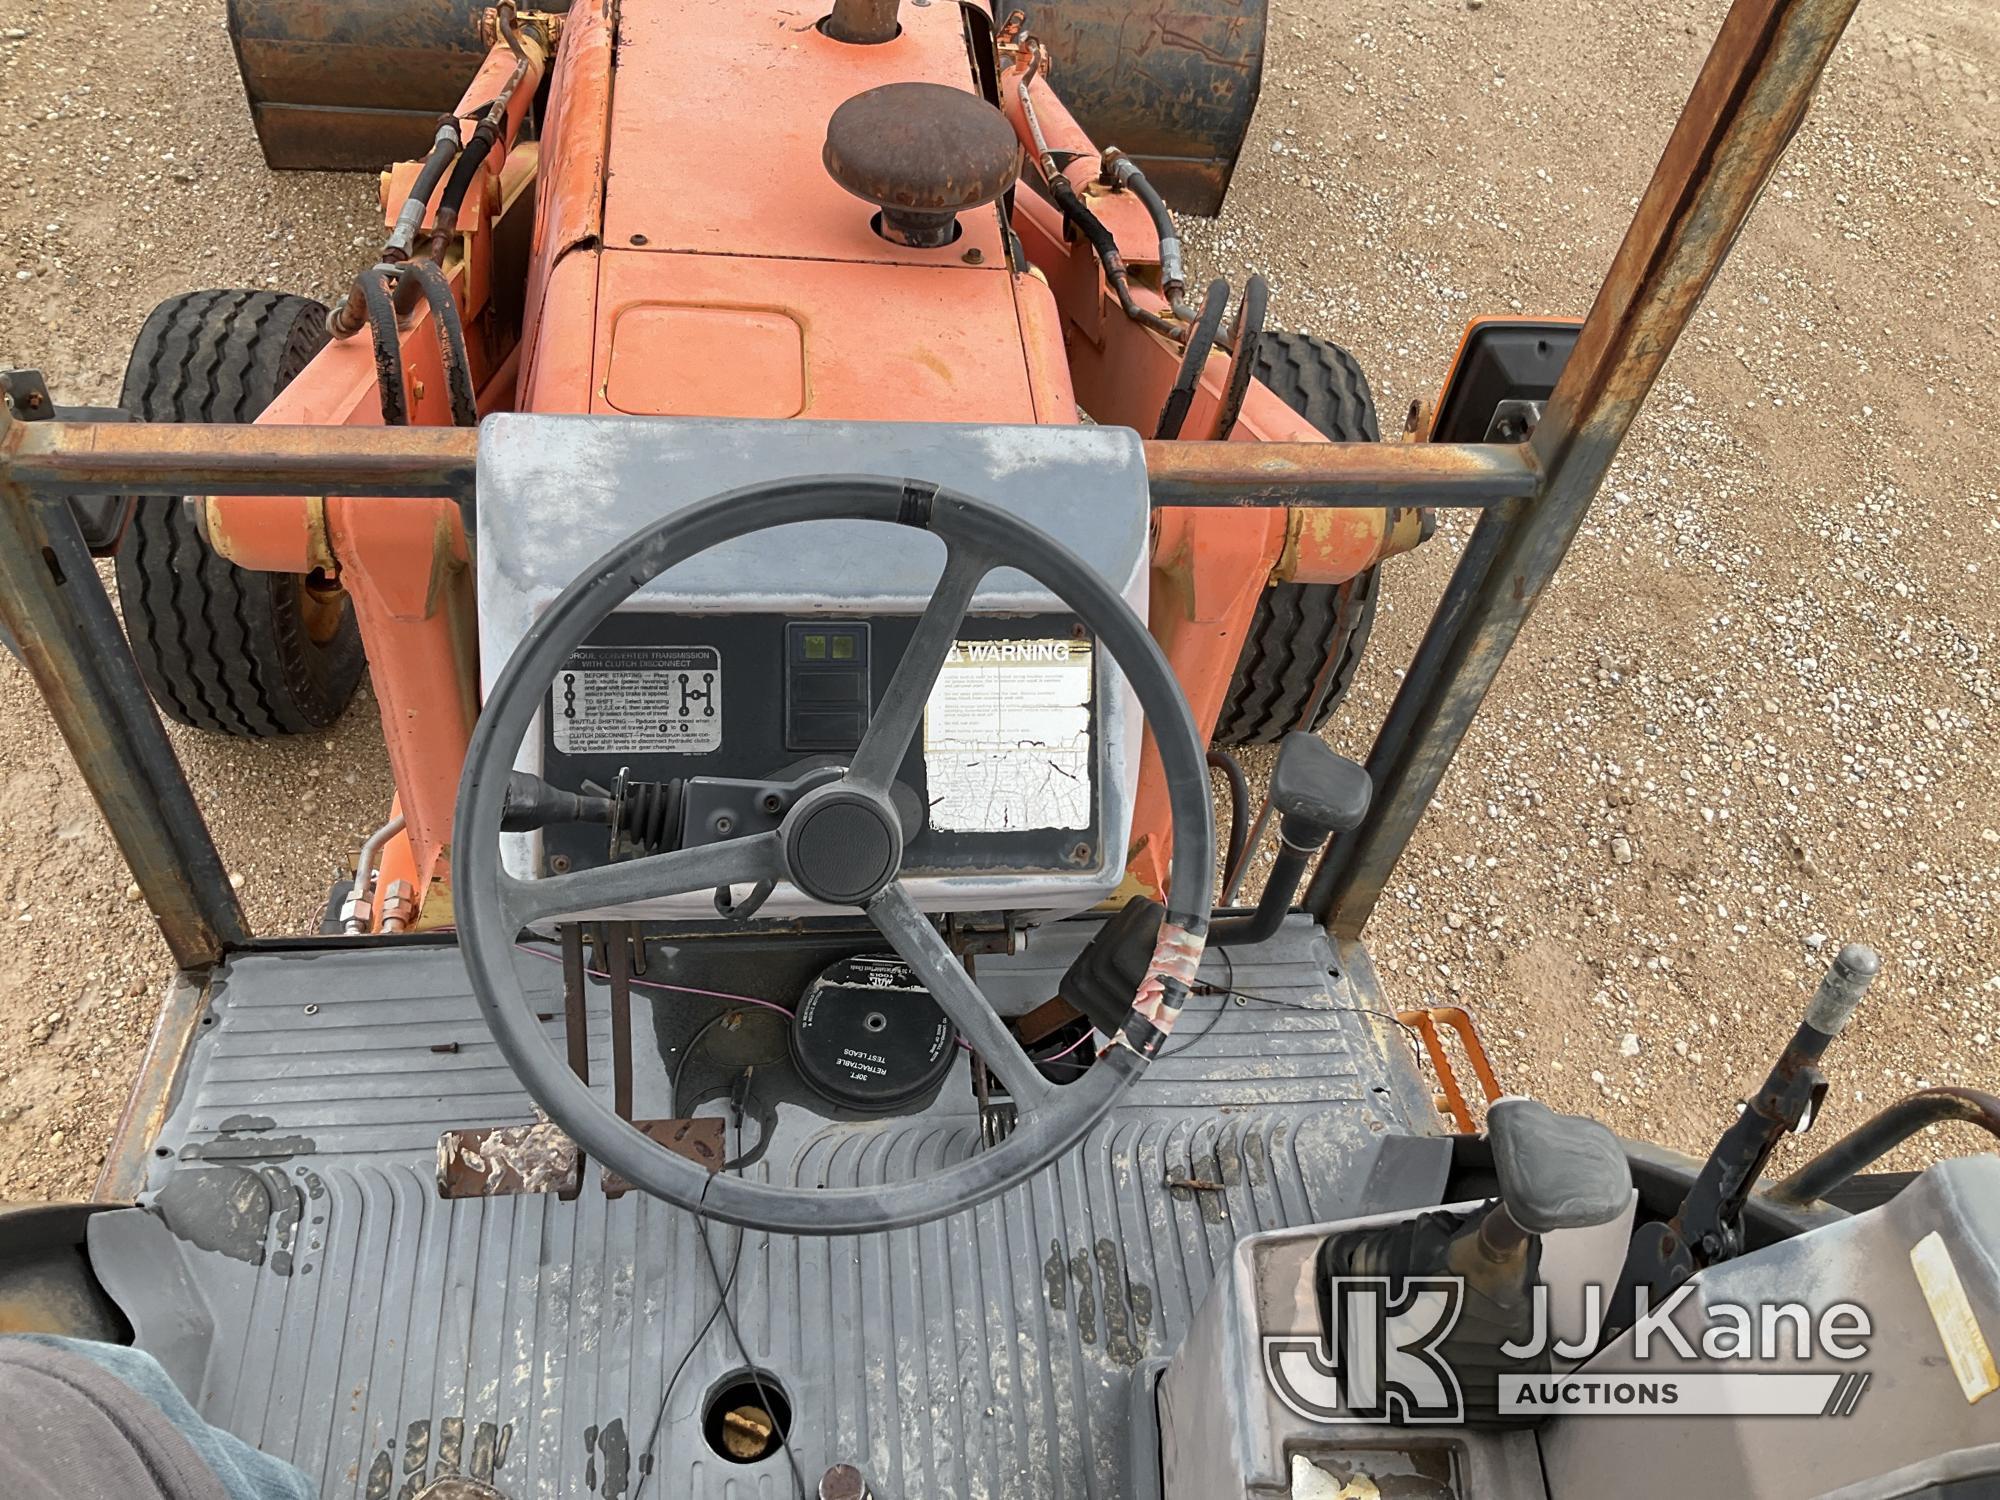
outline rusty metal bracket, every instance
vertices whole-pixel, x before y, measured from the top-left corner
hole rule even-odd
[[[1440,1025],[1452,1031],[1458,1038],[1481,1089],[1484,1104],[1489,1105],[1502,1097],[1504,1092],[1468,1012],[1457,1006],[1397,1011],[1397,1019],[1418,1034],[1439,1084],[1439,1109],[1461,1134],[1477,1134],[1481,1126],[1468,1104],[1465,1092],[1439,1030]]]

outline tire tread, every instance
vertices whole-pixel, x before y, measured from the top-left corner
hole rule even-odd
[[[1218,745],[1274,743],[1296,727],[1321,728],[1349,690],[1372,625],[1380,574],[1373,568],[1342,584],[1274,583],[1261,596],[1213,738]],[[1372,394],[1364,372],[1349,351],[1310,335],[1267,330],[1261,337],[1254,374],[1331,442],[1379,442],[1379,427]],[[1330,683],[1310,726],[1301,725],[1324,672]]]
[[[330,642],[316,643],[307,635],[300,609],[301,578],[240,569],[212,550],[181,505],[154,501],[138,507],[115,567],[128,637],[143,676],[163,714],[193,727],[233,737],[264,738],[314,731],[332,723],[350,699],[364,667],[359,631],[350,612]],[[203,290],[170,298],[148,316],[128,362],[121,404],[138,420],[244,424],[253,421],[325,343],[324,307],[304,297],[259,290]]]

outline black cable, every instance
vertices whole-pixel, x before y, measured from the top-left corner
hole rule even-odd
[[[779,1412],[766,1393],[754,1361],[751,1357],[736,1321],[730,1303],[730,1290],[726,1288],[706,1232],[706,1219],[697,1216],[697,1229],[719,1297],[719,1306],[750,1381],[766,1414],[770,1416],[795,1481],[799,1500],[808,1500],[804,1475],[790,1444],[786,1423],[779,1420]],[[748,1231],[739,1230],[738,1251],[740,1256],[741,1242]]]
[[[1222,1005],[1218,1006],[1198,1032],[1175,1045],[1163,1049],[1155,1058],[1155,1062],[1187,1051],[1205,1039],[1214,1029],[1221,1016],[1228,1008],[1226,1002]]]
[[[747,1014],[741,1005],[728,1008],[703,1023],[684,1046],[670,1074],[668,1107],[676,1117],[691,1118],[695,1109],[718,1095],[709,1093],[694,1101],[683,1101],[681,1084],[687,1068],[700,1044],[710,1032],[733,1015]],[[762,1131],[754,1151],[742,1145],[742,1125],[738,1123],[738,1154],[724,1162],[721,1170],[738,1171],[761,1160],[770,1143],[768,1130]],[[753,1069],[745,1067],[737,1082],[748,1092],[749,1077]]]
[[[1228,304],[1229,288],[1227,281],[1219,278],[1210,283],[1199,318],[1187,338],[1177,373],[1162,410],[1155,435],[1156,440],[1169,441],[1179,438]]]
[[[1230,810],[1227,846],[1223,868],[1226,875],[1236,869],[1242,858],[1247,837],[1249,790],[1246,776],[1239,762],[1226,750],[1213,747],[1207,751],[1207,764],[1212,768],[1222,771],[1230,790]]]
[[[633,1492],[633,1500],[642,1500],[646,1482],[657,1467],[654,1449],[673,1392],[709,1332],[722,1314],[724,1303],[737,1278],[740,1267],[742,1250],[747,1231],[739,1228],[727,1281],[723,1285],[723,1294],[689,1343],[664,1388],[659,1406],[640,1460],[640,1474]],[[696,1225],[706,1244],[705,1221],[697,1217]]]
[[[1228,1007],[1226,1002],[1233,998],[1314,1014],[1349,1013],[1366,1015],[1391,1022],[1412,1037],[1419,1037],[1419,1032],[1394,1013],[1374,1007],[1337,1004],[1331,1005],[1308,1005],[1293,1001],[1242,991],[1234,986],[1233,960],[1226,950],[1212,950],[1223,959],[1229,973],[1222,985],[1198,981],[1190,987],[1190,993],[1222,996],[1225,1003],[1217,1008],[1200,1031],[1177,1045],[1164,1049],[1154,1061],[1188,1050],[1207,1037]]]
[[[1374,1007],[1342,1004],[1312,1005],[1246,992],[1237,989],[1198,984],[1191,989],[1193,993],[1214,994],[1312,1014],[1347,1013],[1369,1016],[1392,1023],[1413,1037],[1420,1037],[1420,1033],[1395,1013]]]

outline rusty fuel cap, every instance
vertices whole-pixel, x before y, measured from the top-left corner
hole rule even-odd
[[[829,121],[822,161],[840,187],[881,209],[874,227],[886,240],[915,248],[938,248],[958,238],[957,214],[998,199],[1018,178],[1022,150],[1011,126],[998,110],[974,94],[938,83],[904,82],[874,88],[844,101]]]

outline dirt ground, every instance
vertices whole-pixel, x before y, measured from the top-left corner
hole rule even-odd
[[[2000,1087],[2000,747],[1994,734],[2000,555],[2000,255],[2000,16],[1986,0],[1865,0],[1811,117],[1651,401],[1557,584],[1534,618],[1369,931],[1395,1000],[1470,1005],[1508,1085],[1685,1149],[1703,1150],[1787,1034],[1832,950],[1849,938],[1879,946],[1886,972],[1834,1057],[1828,1133],[1925,1082]],[[1721,16],[1720,0],[1623,7],[1568,0],[1276,0],[1263,102],[1224,217],[1188,227],[1199,270],[1271,278],[1274,319],[1348,344],[1371,373],[1387,428],[1438,383],[1466,319],[1481,312],[1584,312]],[[268,174],[256,152],[216,0],[0,0],[0,112],[13,121],[0,180],[0,362],[40,366],[61,401],[115,401],[127,345],[156,300],[197,286],[264,285],[330,296],[380,233],[372,178]],[[87,1192],[150,1027],[166,955],[25,673],[0,665],[0,898],[18,936],[0,952],[0,1200]],[[237,744],[175,736],[259,931],[302,931],[390,794],[372,702],[364,694],[332,737],[304,744]],[[1386,600],[1362,681],[1330,734],[1361,755],[1467,531],[1448,519],[1431,545],[1388,566]],[[1937,1133],[1925,1153],[1973,1144]]]

